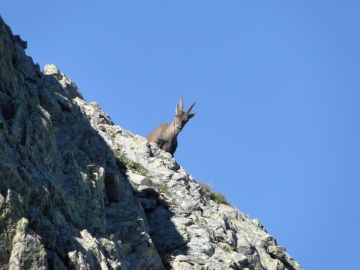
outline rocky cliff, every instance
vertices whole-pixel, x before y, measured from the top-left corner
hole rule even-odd
[[[96,102],[89,103],[84,100],[76,85],[53,65],[47,65],[42,72],[24,52],[27,45],[19,36],[14,36],[11,30],[0,17],[0,269],[126,269],[130,270],[161,269],[302,269],[300,265],[269,235],[259,221],[252,219],[232,206],[215,200],[212,192],[203,185],[199,185],[185,169],[181,167],[171,155],[159,149],[144,138],[116,126]]]

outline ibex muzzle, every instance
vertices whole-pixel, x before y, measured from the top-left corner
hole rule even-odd
[[[183,112],[183,101],[180,95],[180,108],[176,104],[175,114],[175,118],[171,124],[166,123],[162,124],[149,135],[147,137],[148,141],[156,143],[158,147],[169,153],[173,156],[176,150],[178,144],[177,141],[177,137],[179,133],[184,127],[189,120],[194,117],[195,113],[190,114],[191,110],[195,104],[195,101],[186,112]]]

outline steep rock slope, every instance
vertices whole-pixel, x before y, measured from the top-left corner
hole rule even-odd
[[[47,65],[42,73],[24,51],[27,45],[19,36],[14,36],[9,28],[0,17],[0,269],[217,269],[302,269],[300,265],[285,252],[285,248],[276,245],[276,241],[257,220],[252,219],[231,206],[213,201],[210,192],[199,185],[185,169],[178,165],[171,155],[159,149],[144,138],[123,129],[113,123],[108,115],[102,111],[98,104],[86,102],[74,83],[53,65]]]

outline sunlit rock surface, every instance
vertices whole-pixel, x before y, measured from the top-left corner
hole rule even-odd
[[[42,72],[25,53],[27,43],[14,35],[0,17],[0,269],[121,269],[136,270],[153,269],[303,269],[268,233],[260,223],[230,205],[216,202],[210,191],[203,187],[167,153],[159,149],[142,137],[116,126],[98,104],[85,101],[77,86],[53,64],[47,65]]]

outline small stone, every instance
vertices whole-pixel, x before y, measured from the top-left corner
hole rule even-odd
[[[268,249],[269,254],[273,255],[275,258],[282,259],[284,258],[286,249],[285,247],[277,246],[270,246],[266,249]]]
[[[129,180],[135,184],[139,185],[152,186],[152,181],[146,177],[138,174],[136,174],[130,171],[127,171],[126,174]]]

